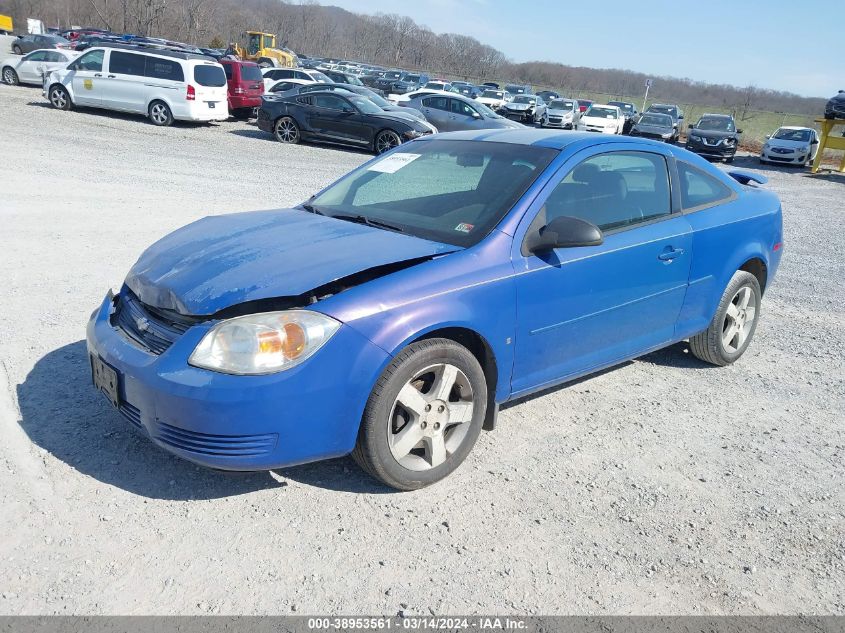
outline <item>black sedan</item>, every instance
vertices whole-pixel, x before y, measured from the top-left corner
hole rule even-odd
[[[257,124],[260,129],[273,134],[277,141],[294,144],[306,140],[353,146],[368,149],[378,154],[388,151],[402,143],[434,132],[435,128],[423,121],[384,111],[368,99],[352,93],[342,93],[338,91],[326,91],[298,95],[285,98],[264,98],[258,112]]]
[[[675,133],[674,119],[667,114],[654,113],[646,112],[636,118],[629,132],[630,136],[638,136],[671,143]]]

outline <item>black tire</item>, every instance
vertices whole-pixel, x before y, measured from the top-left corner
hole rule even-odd
[[[69,110],[72,106],[72,102],[69,94],[64,86],[60,84],[56,84],[51,86],[48,92],[48,97],[51,104],[54,108],[62,110]]]
[[[273,129],[274,138],[280,142],[290,144],[298,144],[301,139],[301,131],[296,121],[291,117],[280,117],[275,123]]]
[[[730,164],[732,164],[734,161],[734,156],[730,156],[730,157],[725,158],[725,163]]]
[[[376,136],[373,143],[373,150],[376,155],[379,155],[388,151],[401,144],[402,140],[399,134],[393,130],[389,129],[386,129],[379,132]]]
[[[465,459],[473,447],[482,428],[487,406],[487,386],[484,373],[475,356],[464,347],[449,339],[426,339],[412,344],[398,354],[382,374],[373,388],[364,412],[353,457],[363,470],[390,487],[405,491],[418,489],[437,482],[452,473]],[[420,372],[437,363],[447,363],[462,371],[471,386],[473,408],[471,422],[463,422],[470,425],[454,452],[446,457],[442,464],[424,470],[415,470],[407,468],[398,462],[391,451],[388,437],[393,430],[394,422],[391,418],[399,392]]]
[[[12,48],[13,53],[17,55],[23,55],[22,50],[19,46],[15,45]]]
[[[731,279],[721,299],[717,310],[708,328],[702,332],[690,338],[690,349],[693,355],[705,362],[719,366],[726,366],[738,360],[746,350],[752,339],[759,320],[762,294],[760,286],[756,277],[750,273],[743,271],[737,271]],[[743,342],[734,349],[730,349],[724,344],[724,335],[729,327],[728,318],[728,310],[733,303],[736,308],[735,300],[739,294],[744,288],[748,288],[753,295],[755,308],[753,318]]]
[[[13,68],[7,66],[2,69],[2,81],[8,85],[19,85],[19,78],[16,72]]]
[[[154,125],[162,127],[170,126],[174,120],[172,113],[168,105],[162,101],[156,100],[151,102],[148,108],[148,118]]]

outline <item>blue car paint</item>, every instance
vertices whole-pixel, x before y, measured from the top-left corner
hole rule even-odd
[[[348,289],[308,306],[344,323],[337,335],[303,365],[269,376],[231,376],[188,366],[187,357],[215,320],[196,325],[158,358],[135,347],[109,323],[111,301],[106,299],[87,328],[89,349],[122,374],[121,397],[140,411],[142,426],[157,444],[188,459],[218,468],[243,469],[271,468],[346,454],[354,447],[359,421],[373,384],[394,355],[415,339],[442,328],[462,328],[478,334],[489,348],[497,369],[495,401],[499,403],[615,364],[688,337],[706,328],[733,273],[752,258],[764,262],[770,283],[781,259],[781,208],[774,194],[741,184],[688,151],[653,142],[588,134],[521,131],[458,132],[439,137],[538,144],[562,150],[491,234],[472,247],[462,249],[294,210],[225,216],[222,220],[197,222],[150,247],[126,280],[135,291],[195,314],[211,314],[241,301],[295,294],[372,266],[423,256],[432,259]],[[561,249],[543,258],[522,255],[520,248],[531,220],[552,183],[589,155],[618,149],[651,151],[684,160],[723,182],[737,194],[731,201],[704,210],[680,213],[677,188],[673,187],[674,217],[607,235],[602,246]],[[266,447],[268,435],[276,437],[272,450],[249,455],[231,453],[241,444]],[[228,257],[230,248],[244,257]],[[668,260],[659,256],[680,250]]]
[[[296,296],[344,276],[377,266],[456,250],[456,247],[396,233],[374,230],[363,225],[340,221],[296,210],[272,210],[208,217],[197,221],[166,236],[147,249],[129,272],[126,283],[144,303],[193,315],[210,315],[235,304],[284,296]]]

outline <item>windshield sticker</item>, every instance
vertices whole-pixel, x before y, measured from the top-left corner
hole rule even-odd
[[[473,224],[465,223],[461,223],[456,226],[454,230],[460,232],[465,233],[469,233],[473,230],[474,226]]]
[[[420,154],[404,153],[396,153],[372,164],[367,171],[374,171],[384,173],[394,173],[403,167],[420,157]]]

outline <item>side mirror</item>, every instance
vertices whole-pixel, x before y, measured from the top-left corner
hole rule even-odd
[[[475,119],[481,119],[481,114],[475,111],[472,113],[472,117]]]
[[[688,129],[692,130],[695,129],[695,125],[694,123],[690,123],[688,126]]]
[[[546,252],[558,248],[563,248],[599,245],[603,243],[603,236],[601,230],[595,225],[583,219],[567,216],[562,216],[555,219],[535,233],[529,236],[526,241],[526,249],[532,253]]]
[[[815,138],[817,139],[815,139],[810,143],[813,144],[819,144],[819,139]]]
[[[741,129],[737,129],[736,133],[738,134],[742,134],[743,132],[743,130]]]
[[[766,140],[767,139],[769,139],[772,137],[770,136],[772,135],[769,134],[765,135]]]
[[[352,114],[356,111],[355,110],[354,108],[348,106],[344,106],[342,109],[342,113],[345,114]]]

